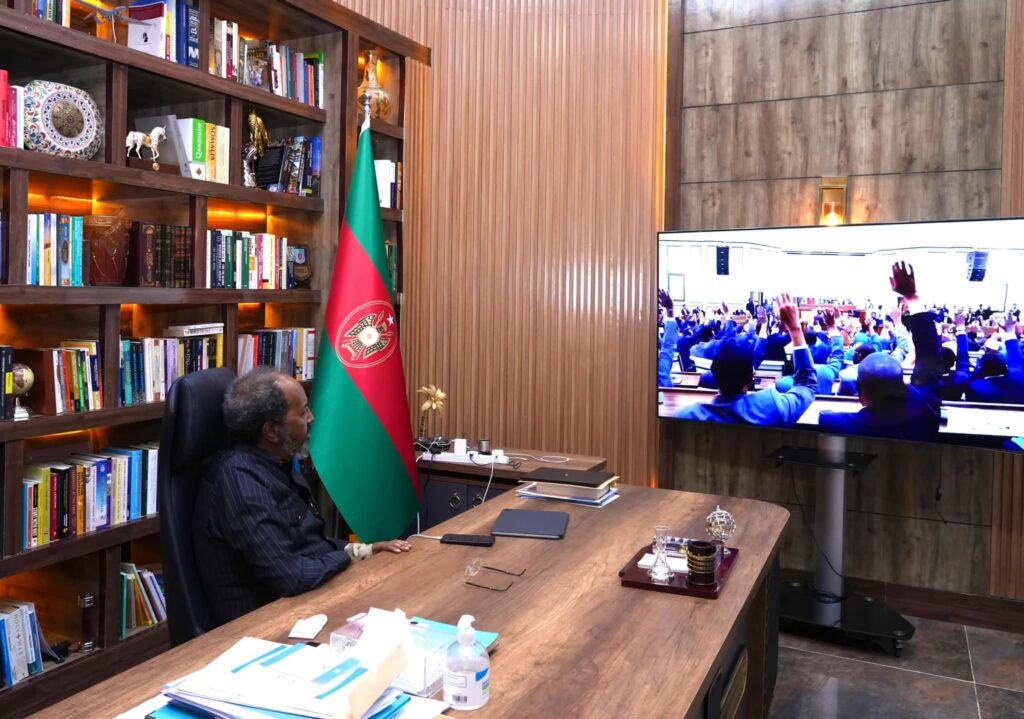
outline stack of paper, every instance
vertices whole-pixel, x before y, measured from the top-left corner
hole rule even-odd
[[[318,719],[356,719],[377,714],[394,703],[396,697],[371,714],[370,709],[381,703],[391,683],[407,664],[401,645],[361,647],[342,652],[328,645],[312,646],[305,644],[286,645],[248,637],[241,640],[207,667],[165,687],[164,692],[172,705],[227,719],[265,719],[277,712]],[[394,713],[385,713],[375,719],[396,716],[399,705]]]

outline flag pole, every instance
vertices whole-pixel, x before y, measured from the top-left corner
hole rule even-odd
[[[371,105],[369,92],[364,95],[364,109],[365,115],[363,124],[362,124],[360,132],[369,128],[371,116]]]

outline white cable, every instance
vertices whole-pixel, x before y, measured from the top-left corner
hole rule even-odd
[[[506,457],[514,458],[531,459],[535,461],[547,463],[567,463],[571,461],[569,457],[548,455],[537,457],[527,454],[513,453],[505,453]]]

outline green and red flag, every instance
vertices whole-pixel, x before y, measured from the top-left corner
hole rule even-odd
[[[368,120],[360,131],[354,171],[341,228],[317,359],[310,405],[314,415],[310,440],[310,453],[319,476],[350,528],[365,543],[395,538],[410,526],[419,508],[421,494],[415,464],[410,417],[381,217]]]

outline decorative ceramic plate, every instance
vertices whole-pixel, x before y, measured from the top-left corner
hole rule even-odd
[[[49,154],[90,160],[100,148],[103,138],[103,125],[98,106],[89,94],[80,89],[59,83],[38,80],[28,83],[25,89],[25,148]]]

